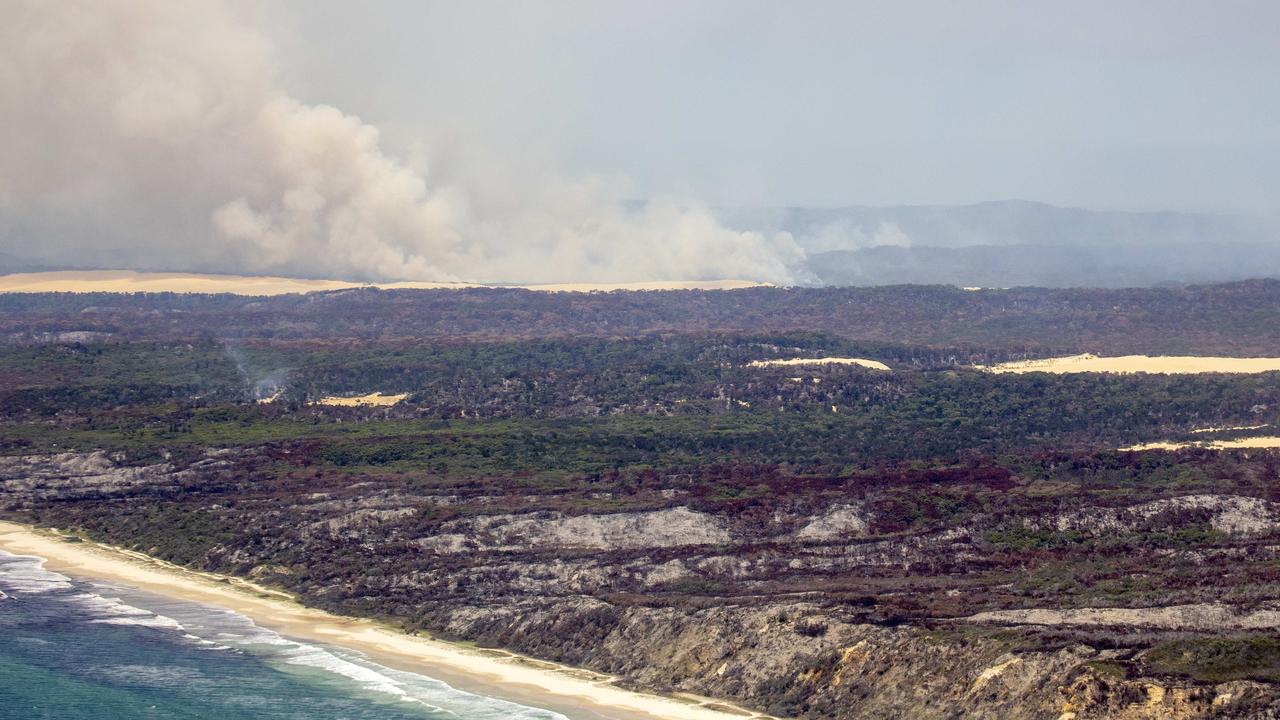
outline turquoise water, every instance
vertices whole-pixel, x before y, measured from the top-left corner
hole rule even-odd
[[[380,666],[353,652],[291,641],[235,613],[103,583],[80,581],[43,569],[41,559],[0,552],[0,589],[7,597],[0,599],[0,718],[76,720],[194,719],[339,720],[567,720],[563,715],[457,690],[437,680]]]

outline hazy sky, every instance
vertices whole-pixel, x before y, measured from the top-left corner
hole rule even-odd
[[[760,2],[750,1],[547,2],[290,0],[265,18],[281,48],[286,85],[306,101],[329,102],[409,137],[464,137],[504,157],[538,158],[568,171],[627,175],[639,195],[682,190],[720,205],[958,203],[1015,197],[1103,208],[1222,210],[1275,214],[1280,182],[1280,3],[1217,1]]]
[[[785,231],[724,225],[722,208],[963,203],[1016,198],[1104,209],[1211,210],[1280,217],[1280,2],[809,2],[366,0],[0,0],[0,254],[55,264],[264,272],[359,279],[524,281],[746,278],[786,283],[806,280],[804,243]],[[846,228],[856,241],[878,229]]]

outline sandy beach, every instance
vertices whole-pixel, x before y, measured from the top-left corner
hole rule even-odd
[[[477,649],[422,637],[411,636],[369,620],[338,616],[299,605],[289,595],[242,580],[188,570],[137,553],[90,542],[69,542],[54,533],[14,523],[0,522],[0,548],[14,554],[44,557],[48,569],[75,577],[113,581],[159,594],[232,610],[287,638],[353,649],[384,665],[433,677],[463,690],[557,711],[575,720],[652,720],[659,717],[674,720],[726,720],[765,716],[703,698],[685,697],[678,699],[633,692],[616,687],[609,676],[532,659],[498,650]]]
[[[1229,373],[1258,373],[1280,370],[1280,358],[1241,358],[1198,356],[1154,356],[1136,355],[1105,357],[1089,354],[1003,363],[992,366],[974,366],[978,369],[999,373],[1027,373],[1031,372],[1066,373],[1144,373],[1167,374]]]
[[[176,293],[224,293],[252,296],[267,296],[372,287],[388,290],[413,289],[449,289],[487,287],[476,283],[411,281],[368,283],[337,280],[168,272],[146,272],[122,270],[98,270],[94,271],[56,271],[0,275],[0,293],[33,293],[50,292],[95,293],[171,292]],[[767,284],[745,280],[706,280],[702,281],[667,281],[509,285],[495,285],[491,287],[519,288],[547,292],[587,292],[702,289],[719,290],[762,286]]]

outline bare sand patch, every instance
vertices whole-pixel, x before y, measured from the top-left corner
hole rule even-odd
[[[1193,434],[1234,431],[1242,431],[1255,430],[1269,427],[1269,424],[1257,424],[1259,425],[1236,426],[1232,426],[1210,427],[1194,429],[1190,431]]]
[[[558,711],[575,718],[627,720],[727,720],[734,718],[764,716],[722,703],[689,704],[672,698],[629,691],[615,686],[611,677],[509,653],[479,650],[419,636],[412,636],[370,620],[339,616],[302,606],[283,593],[236,578],[193,571],[135,553],[91,542],[68,543],[51,533],[0,520],[0,548],[16,554],[42,557],[50,569],[76,577],[106,580],[181,599],[230,609],[289,638],[352,648],[389,667],[424,674],[463,689]]]
[[[804,358],[761,360],[752,361],[748,363],[748,367],[804,366],[821,365],[855,365],[883,371],[891,371],[890,367],[883,363],[878,361],[860,358],[839,358],[830,357],[826,358]]]
[[[1163,441],[1139,444],[1118,449],[1122,451],[1138,451],[1159,449],[1168,450],[1174,450],[1191,447],[1219,450],[1224,449],[1253,449],[1280,448],[1280,436],[1259,436],[1227,440],[1207,441],[1193,441],[1177,442]]]
[[[324,396],[312,404],[346,407],[388,407],[396,404],[409,397],[408,393],[383,395],[380,391],[358,396]]]
[[[1081,354],[1072,356],[1002,363],[991,366],[974,366],[975,368],[996,373],[1017,373],[1044,372],[1061,374],[1070,373],[1119,373],[1123,374],[1140,373],[1167,374],[1229,373],[1257,373],[1273,371],[1280,371],[1280,358],[1240,358],[1201,356],[1156,356],[1136,355],[1105,357],[1089,354]]]
[[[1280,447],[1280,436],[1257,436],[1259,437],[1238,438],[1238,439],[1214,441],[1209,443],[1209,447],[1216,449],[1241,448],[1273,448]]]
[[[1280,436],[1255,436],[1223,440],[1158,441],[1138,444],[1119,448],[1122,451],[1168,450],[1175,450],[1192,447],[1208,449],[1259,449],[1280,447]],[[1191,434],[1198,434],[1218,432],[1256,430],[1271,427],[1270,423],[1257,425],[1210,427],[1190,430]]]
[[[1118,448],[1118,450],[1127,452],[1132,451],[1163,450],[1175,450],[1196,445],[1198,443],[1189,442],[1155,441],[1155,442],[1142,443]]]
[[[1174,442],[1168,441],[1146,442],[1119,448],[1122,451],[1163,450],[1180,450],[1185,447],[1202,447],[1208,450],[1244,450],[1250,448],[1280,447],[1280,436],[1260,436],[1256,437],[1246,437],[1231,439],[1213,439],[1213,441],[1196,441]]]
[[[57,271],[0,275],[0,293],[38,293],[42,292],[103,293],[165,292],[184,293],[224,293],[253,296],[266,296],[371,287],[388,290],[413,289],[450,289],[487,287],[476,283],[411,281],[369,283],[335,280],[171,272],[146,272],[122,270],[100,270],[96,271]],[[709,281],[671,281],[513,285],[494,286],[553,292],[599,292],[626,290],[734,289],[768,285],[748,280],[713,280]]]

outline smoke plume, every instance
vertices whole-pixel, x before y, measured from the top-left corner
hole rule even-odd
[[[880,220],[874,231],[869,232],[860,224],[847,219],[839,219],[820,226],[806,234],[802,234],[801,243],[808,252],[820,252],[863,249],[877,247],[910,247],[912,243],[911,239],[898,224],[890,221]]]
[[[485,184],[448,182],[383,150],[377,128],[338,108],[301,102],[279,87],[270,40],[222,1],[156,0],[14,0],[5,4],[0,31],[0,228],[2,249],[42,254],[45,259],[158,268],[231,270],[370,280],[587,281],[741,278],[788,283],[804,254],[786,233],[769,237],[726,229],[704,207],[672,198],[629,208],[611,182],[543,177],[526,184],[517,201]]]

